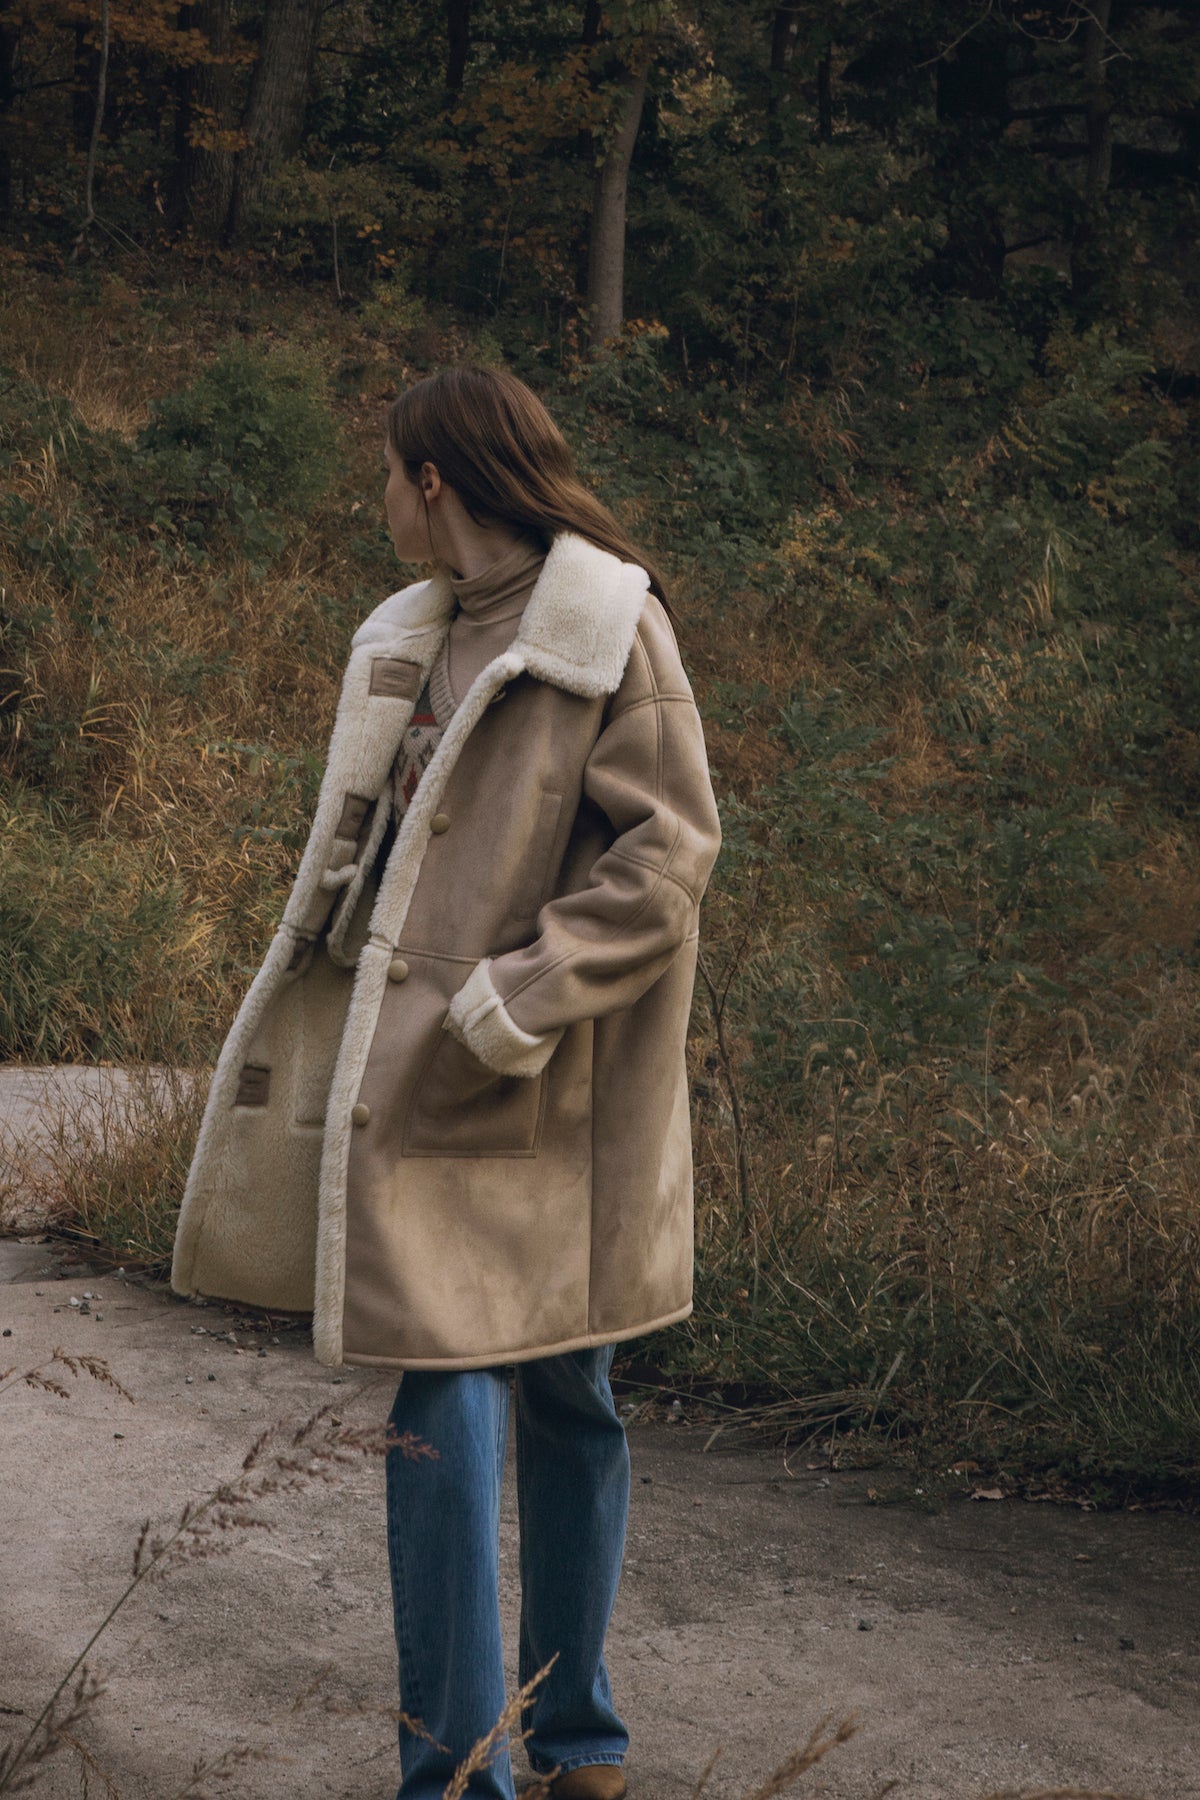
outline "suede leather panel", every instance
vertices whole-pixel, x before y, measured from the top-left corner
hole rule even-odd
[[[573,1335],[587,1318],[590,1248],[591,1122],[590,1027],[575,1033],[536,1082],[521,1082],[484,1073],[502,1095],[489,1121],[494,1155],[479,1143],[479,1127],[465,1105],[461,1142],[449,1129],[442,1157],[406,1155],[415,1093],[431,1050],[448,1039],[440,1028],[450,997],[467,972],[461,964],[404,945],[409,978],[385,994],[360,1096],[372,1115],[352,1137],[347,1186],[347,1276],[344,1322],[345,1353],[357,1357],[460,1365],[460,1359],[498,1360],[530,1344],[532,1323],[538,1342]],[[505,1155],[504,1146],[526,1126],[530,1101],[545,1115],[537,1157]],[[475,1074],[464,1072],[464,1101],[475,1093]]]
[[[384,995],[360,1093],[372,1120],[353,1135],[349,1162],[344,1354],[375,1363],[418,1358],[424,1366],[467,1366],[463,1359],[525,1355],[556,1341],[604,1341],[691,1303],[692,1177],[684,1050],[695,967],[697,906],[719,838],[700,725],[665,615],[648,605],[621,688],[608,703],[582,700],[523,675],[482,718],[464,748],[440,803],[450,826],[428,843],[399,951],[410,967],[407,980]],[[540,1077],[497,1077],[458,1045],[439,1047],[448,1001],[483,956],[516,1022],[529,1033],[568,1028]],[[521,917],[531,879],[539,885],[536,926]],[[437,1122],[421,1100],[438,1074]],[[547,807],[549,771],[562,803]]]
[[[691,1302],[691,1169],[684,1053],[693,978],[697,905],[720,841],[700,724],[667,619],[632,568],[566,534],[555,541],[511,648],[485,669],[460,708],[375,885],[372,848],[382,809],[364,815],[356,844],[336,835],[347,793],[379,800],[411,705],[403,697],[369,692],[372,657],[410,662],[425,678],[444,641],[453,601],[439,578],[388,600],[357,632],[314,828],[284,923],[223,1050],[182,1212],[172,1279],[177,1288],[283,1307],[314,1306],[318,1356],[382,1367],[470,1368],[626,1338],[685,1314]],[[479,987],[487,1057],[445,1030],[452,1002],[469,981]],[[244,1064],[271,1069],[266,1105],[231,1105]],[[329,942],[330,878],[358,854],[360,861]],[[405,979],[387,979],[397,958],[408,965]]]
[[[378,657],[371,662],[368,690],[370,695],[415,701],[419,694],[422,676],[420,665],[411,661]]]
[[[420,874],[404,926],[403,942],[425,950],[477,959],[528,943],[538,903],[555,890],[581,793],[586,748],[596,737],[603,710],[601,701],[580,699],[523,674],[510,682],[502,700],[488,707],[471,733],[447,783],[438,809],[449,825],[426,843]],[[548,791],[560,796],[553,821],[545,801]],[[598,834],[590,845],[593,857],[604,847]]]
[[[687,1304],[655,1319],[644,1320],[620,1330],[582,1334],[558,1340],[544,1346],[512,1348],[498,1355],[489,1350],[473,1357],[406,1358],[402,1366],[404,1370],[456,1371],[492,1367],[499,1363],[512,1364],[628,1340],[662,1329],[685,1319],[693,1311],[690,1299]],[[394,1369],[398,1366],[393,1358],[372,1356],[347,1351],[343,1360],[348,1365]]]
[[[538,1034],[576,1020],[597,1017],[629,1006],[664,973],[695,924],[695,915],[720,838],[709,782],[701,725],[665,615],[655,604],[647,607],[626,673],[585,763],[582,790],[601,850],[581,883],[564,888],[538,919],[538,934],[531,943],[493,960],[490,975],[514,1022],[527,1033]]]
[[[691,1303],[693,1262],[690,1103],[684,1052],[698,945],[691,937],[666,970],[630,1008],[608,1014],[595,1022],[593,1044],[593,1187],[606,1203],[593,1208],[589,1327],[595,1333],[618,1332],[631,1316],[646,1316],[654,1304],[664,1311]]]

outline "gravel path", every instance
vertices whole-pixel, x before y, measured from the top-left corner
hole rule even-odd
[[[791,1468],[777,1451],[703,1449],[704,1430],[679,1424],[630,1425],[636,1474],[627,1571],[610,1645],[614,1684],[633,1731],[631,1800],[685,1800],[714,1749],[722,1749],[706,1793],[720,1800],[746,1793],[825,1712],[860,1711],[863,1729],[797,1790],[871,1800],[889,1779],[908,1800],[962,1800],[1001,1788],[1082,1784],[1175,1800],[1200,1795],[1200,1546],[1194,1521],[1167,1513],[1094,1514],[1044,1505],[954,1503],[926,1512],[920,1496],[874,1505],[868,1490],[881,1476]],[[248,1333],[220,1308],[185,1305],[159,1288],[63,1268],[50,1245],[7,1241],[0,1253],[0,1364],[29,1368],[57,1346],[103,1354],[136,1403],[83,1378],[66,1401],[20,1386],[5,1393],[0,1518],[0,1741],[41,1698],[121,1590],[142,1519],[166,1523],[184,1502],[233,1474],[264,1424],[334,1400],[347,1422],[382,1422],[392,1394],[386,1378],[318,1368],[301,1331]],[[392,1799],[396,1759],[390,1723],[369,1711],[396,1703],[379,1465],[356,1462],[342,1482],[274,1504],[275,1531],[241,1534],[229,1554],[188,1566],[137,1595],[97,1651],[109,1689],[82,1735],[127,1800],[168,1800],[196,1760],[248,1743],[270,1760],[242,1764],[224,1791],[244,1800]],[[505,1516],[503,1602],[510,1629],[515,1615],[515,1519],[510,1490]],[[327,1665],[333,1712],[292,1700]],[[37,1791],[56,1797],[80,1792],[65,1763]]]

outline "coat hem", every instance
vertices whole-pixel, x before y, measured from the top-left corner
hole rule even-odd
[[[685,1305],[657,1318],[615,1331],[586,1333],[545,1346],[517,1349],[511,1348],[470,1357],[454,1358],[392,1358],[344,1352],[342,1365],[420,1371],[463,1371],[518,1363],[629,1340],[682,1321],[692,1313],[693,1303],[690,1299]]]

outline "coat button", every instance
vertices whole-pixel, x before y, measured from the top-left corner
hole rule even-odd
[[[351,1120],[355,1126],[365,1125],[370,1120],[371,1114],[369,1106],[362,1102],[358,1102],[351,1109]]]
[[[443,834],[450,828],[450,819],[447,814],[439,812],[433,816],[430,822],[430,831],[435,834]]]
[[[407,979],[409,972],[409,966],[404,959],[397,957],[389,963],[387,974],[390,981],[399,983]]]

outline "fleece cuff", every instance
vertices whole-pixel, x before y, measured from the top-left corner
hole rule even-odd
[[[563,1035],[563,1028],[541,1035],[532,1035],[522,1030],[510,1016],[490,977],[490,959],[483,959],[451,1002],[444,1027],[483,1063],[497,1073],[510,1076],[533,1077],[541,1072]]]

